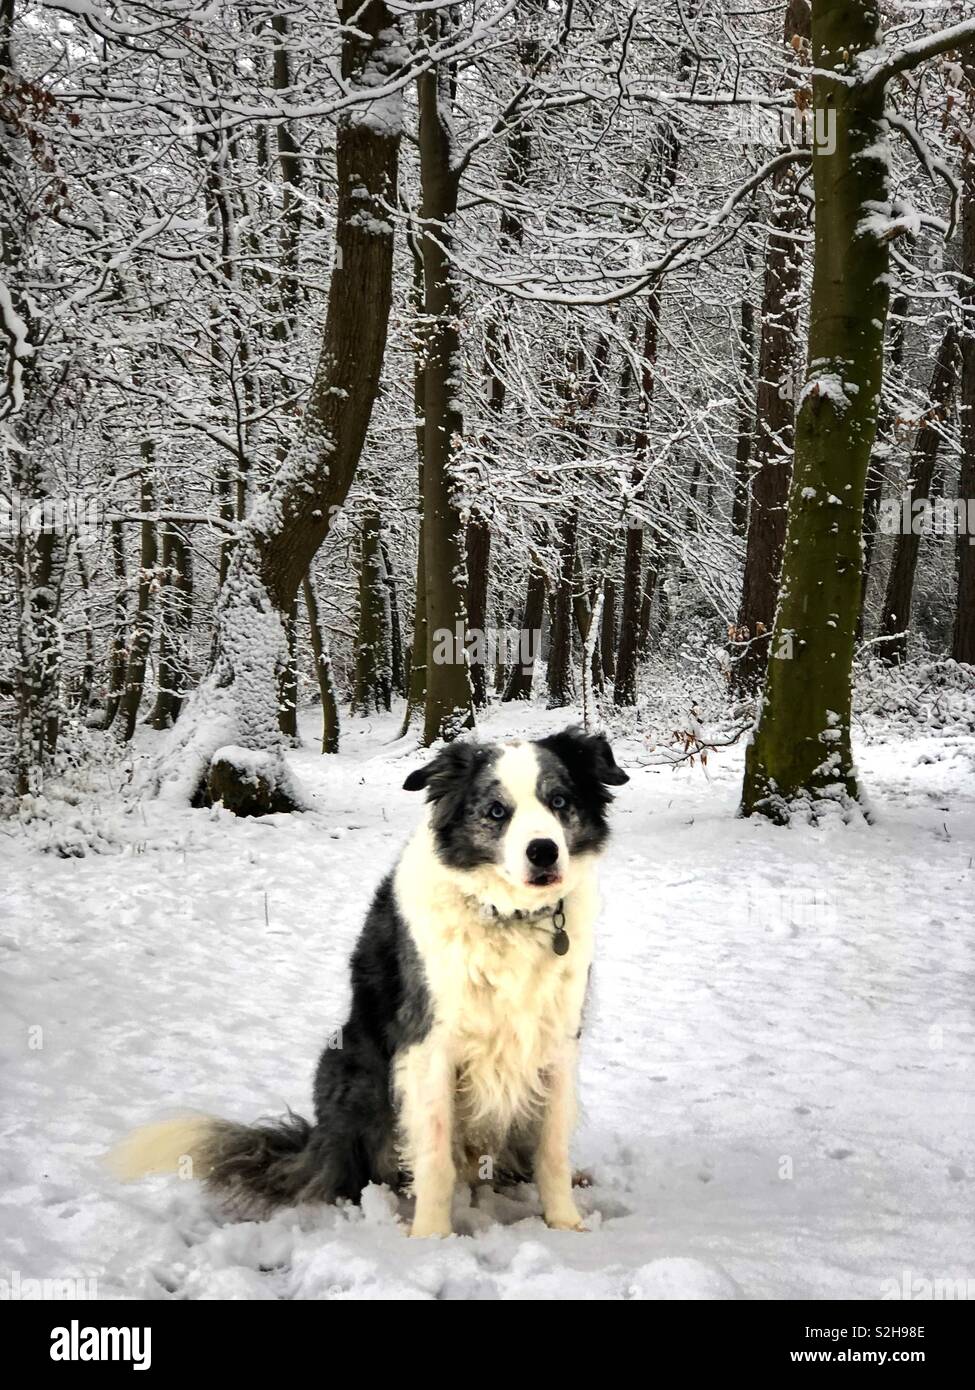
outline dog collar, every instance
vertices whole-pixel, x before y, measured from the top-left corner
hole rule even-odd
[[[482,909],[495,921],[502,925],[513,926],[518,924],[533,925],[547,917],[551,919],[553,927],[552,947],[555,954],[562,956],[567,953],[570,943],[565,924],[564,900],[560,899],[554,907],[545,907],[529,912],[518,910],[511,914],[502,914],[493,904],[481,905]]]

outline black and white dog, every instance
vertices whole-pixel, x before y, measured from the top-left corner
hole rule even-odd
[[[251,1127],[197,1116],[140,1129],[114,1151],[114,1167],[123,1178],[170,1170],[191,1157],[194,1172],[237,1207],[253,1212],[304,1201],[356,1200],[370,1181],[414,1192],[413,1236],[445,1236],[451,1232],[451,1203],[456,1181],[532,1179],[537,1183],[545,1220],[551,1227],[581,1229],[572,1191],[569,1143],[574,1122],[576,1051],[593,948],[597,861],[607,839],[608,787],[627,782],[605,737],[569,730],[534,742],[453,743],[405,780],[405,789],[427,791],[427,814],[374,899],[352,958],[353,1005],[338,1048],[325,1049],[315,1077],[315,1125],[296,1117]]]

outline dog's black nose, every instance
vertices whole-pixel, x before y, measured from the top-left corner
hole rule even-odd
[[[552,866],[558,858],[559,853],[558,846],[550,839],[540,838],[531,840],[527,845],[526,854],[529,861],[533,866],[544,868]]]

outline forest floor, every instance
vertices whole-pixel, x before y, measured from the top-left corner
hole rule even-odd
[[[122,1188],[102,1168],[99,1156],[129,1127],[188,1108],[245,1120],[291,1108],[308,1114],[313,1067],[326,1033],[343,1022],[348,996],[347,958],[374,888],[409,834],[421,807],[401,782],[420,757],[413,742],[395,742],[395,719],[347,721],[340,757],[316,755],[316,715],[309,712],[294,763],[318,810],[254,821],[134,799],[109,779],[97,796],[0,834],[3,963],[0,1278],[96,1279],[99,1298],[873,1298],[891,1296],[914,1279],[975,1279],[975,1034],[971,1018],[975,981],[975,737],[964,731],[871,727],[857,748],[876,823],[783,828],[735,819],[742,747],[675,769],[653,765],[644,741],[622,735],[614,746],[632,781],[617,793],[581,1073],[581,1116],[573,1158],[594,1180],[580,1195],[589,1234],[547,1231],[531,1187],[516,1200],[482,1192],[472,1206],[457,1196],[457,1236],[443,1242],[406,1240],[407,1201],[370,1188],[360,1208],[290,1209],[265,1222],[228,1224],[195,1184],[160,1177]],[[485,720],[488,734],[537,736],[566,722],[564,712],[506,705]]]

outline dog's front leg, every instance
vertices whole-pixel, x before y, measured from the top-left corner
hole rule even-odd
[[[453,1158],[453,1113],[456,1078],[455,1068],[445,1047],[433,1036],[407,1051],[400,1070],[401,1122],[405,1144],[405,1157],[412,1174],[412,1185],[415,1198],[415,1214],[410,1234],[414,1237],[446,1236],[451,1234],[451,1206],[456,1176]]]
[[[564,1044],[559,1056],[548,1072],[548,1089],[535,1156],[534,1171],[546,1224],[553,1229],[583,1230],[582,1219],[572,1196],[572,1172],[569,1159],[569,1146],[576,1115],[575,1087],[576,1075],[576,1045],[574,1041]]]

